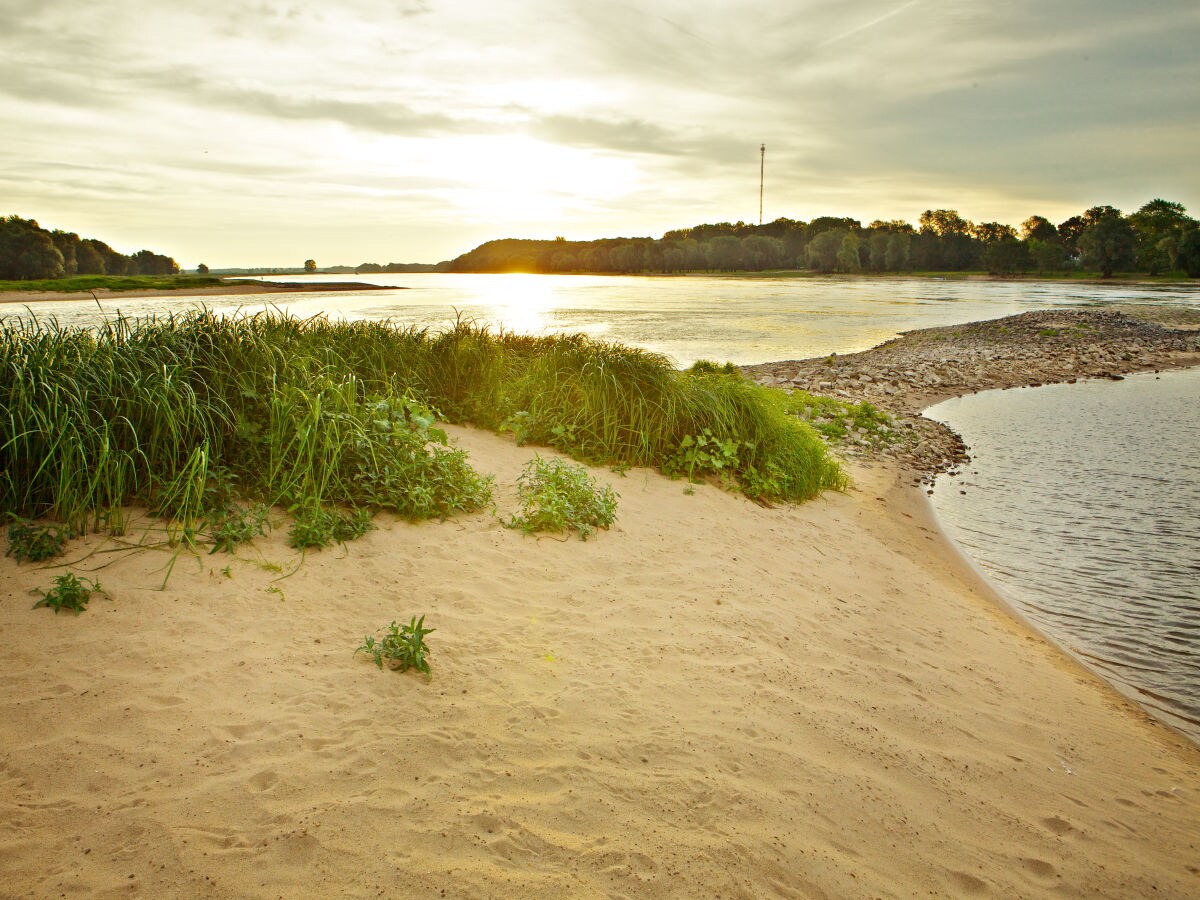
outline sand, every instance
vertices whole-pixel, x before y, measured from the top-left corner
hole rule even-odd
[[[0,895],[15,896],[274,897],[524,897],[1195,896],[1200,894],[1200,751],[1145,715],[1014,618],[936,530],[922,496],[892,469],[855,467],[856,488],[797,507],[764,508],[712,486],[686,487],[646,470],[592,471],[621,494],[617,525],[587,541],[526,537],[483,513],[419,526],[381,517],[380,529],[344,547],[301,556],[286,547],[283,528],[239,555],[181,556],[162,591],[166,550],[116,551],[98,535],[74,543],[69,558],[109,590],[78,617],[31,609],[31,590],[61,572],[0,560]],[[433,680],[378,669],[353,648],[389,620],[427,613]],[[479,469],[496,473],[498,513],[515,510],[515,478],[533,451],[486,432],[450,429]]]
[[[376,290],[404,290],[400,286],[378,285],[356,282],[329,282],[291,283],[247,280],[220,285],[171,289],[138,288],[116,291],[104,288],[88,291],[57,292],[51,291],[0,291],[0,304],[28,304],[41,302],[114,300],[156,297],[202,296],[231,296]]]

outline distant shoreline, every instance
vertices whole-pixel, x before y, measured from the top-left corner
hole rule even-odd
[[[404,286],[380,285],[358,282],[334,282],[292,283],[244,280],[220,285],[174,289],[132,288],[128,290],[112,290],[106,288],[76,291],[17,291],[0,293],[0,304],[19,304],[81,300],[120,298],[138,298],[184,296],[229,296],[374,290],[406,290]]]

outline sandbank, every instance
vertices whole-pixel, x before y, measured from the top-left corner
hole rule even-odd
[[[0,304],[10,303],[17,304],[79,300],[91,302],[95,300],[184,296],[231,296],[375,290],[402,290],[404,287],[351,282],[299,283],[246,280],[222,285],[173,289],[136,288],[117,291],[106,289],[91,291],[56,292],[38,291],[12,291],[0,292]]]
[[[524,537],[486,513],[415,525],[380,517],[379,529],[343,547],[302,556],[286,547],[283,527],[238,556],[181,555],[162,590],[169,551],[121,549],[98,534],[73,542],[69,569],[98,579],[106,590],[80,618],[31,609],[33,590],[60,571],[0,560],[0,876],[4,894],[190,897],[364,896],[537,897],[1143,896],[1200,894],[1200,750],[1140,711],[1011,616],[939,533],[919,492],[896,465],[855,463],[853,489],[796,507],[764,508],[707,484],[694,489],[647,470],[591,471],[621,494],[617,525],[587,541]],[[353,648],[388,621],[426,613],[434,678],[378,670]],[[534,451],[493,433],[449,428],[477,469],[497,474],[497,514],[516,511],[515,478]]]

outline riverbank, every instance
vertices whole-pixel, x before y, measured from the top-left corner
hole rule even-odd
[[[993,895],[1188,896],[1200,890],[1200,751],[1138,710],[1012,617],[943,536],[897,461],[851,460],[852,488],[802,505],[765,507],[710,485],[688,486],[645,469],[589,471],[621,494],[615,527],[586,541],[529,538],[500,524],[517,511],[516,480],[534,450],[487,431],[447,429],[478,471],[496,474],[495,509],[417,526],[381,514],[378,529],[347,545],[303,556],[287,546],[285,518],[237,555],[172,555],[157,524],[134,520],[123,539],[88,534],[69,545],[68,569],[104,586],[79,618],[30,607],[59,569],[0,560],[0,881],[12,894],[115,893],[159,897],[260,897],[381,893],[398,896],[832,896]],[[425,614],[434,679],[379,671],[353,649],[390,621]]]
[[[993,320],[911,331],[860,353],[801,360],[789,360],[742,367],[743,373],[761,384],[836,396],[854,402],[867,401],[892,414],[900,433],[897,441],[881,445],[852,441],[842,450],[857,457],[891,460],[913,471],[919,479],[929,482],[939,473],[953,470],[969,459],[966,446],[950,429],[921,415],[921,411],[943,400],[981,391],[1076,381],[1083,378],[1119,378],[1128,373],[1200,365],[1200,309],[1146,304],[1092,308],[1064,308],[1026,313]]]
[[[1186,896],[1199,889],[1200,752],[1107,690],[1005,612],[942,539],[917,493],[890,469],[851,464],[856,487],[801,506],[766,508],[708,485],[694,490],[644,469],[591,472],[621,493],[616,526],[586,542],[525,538],[484,512],[420,526],[383,518],[380,529],[343,547],[302,557],[286,546],[282,527],[237,557],[181,555],[162,591],[169,551],[127,548],[144,534],[140,522],[122,542],[92,534],[71,547],[71,569],[98,579],[106,590],[79,618],[29,608],[54,571],[0,559],[0,882],[15,894],[120,892],[155,897],[383,894],[467,896],[1010,895]],[[380,671],[352,650],[389,620],[426,614],[434,679]],[[489,432],[451,428],[477,469],[497,473],[497,515],[516,511],[515,480],[532,450]]]
[[[87,301],[134,298],[194,296],[240,296],[247,295],[358,291],[403,290],[401,286],[387,286],[357,282],[294,283],[239,279],[228,284],[199,287],[183,287],[176,289],[133,288],[118,291],[102,288],[91,291],[10,291],[0,292],[0,304],[23,304],[75,300]]]

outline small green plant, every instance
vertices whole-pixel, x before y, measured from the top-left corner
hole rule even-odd
[[[69,529],[64,526],[38,525],[25,519],[15,518],[8,528],[9,545],[6,554],[19,562],[24,561],[38,562],[58,556],[62,553],[67,542],[72,535]]]
[[[744,443],[733,439],[721,440],[715,437],[709,429],[704,429],[701,434],[685,436],[672,454],[663,464],[663,471],[670,476],[685,475],[689,481],[695,482],[707,475],[718,475],[726,484],[733,485],[735,474],[741,469],[739,452]],[[745,449],[752,450],[753,446],[746,442]]]
[[[214,544],[209,554],[220,551],[233,552],[237,546],[265,533],[265,529],[269,512],[266,504],[257,504],[249,508],[233,506],[213,516],[211,536]]]
[[[341,543],[361,536],[374,528],[369,509],[359,508],[347,514],[340,511],[332,511],[316,505],[303,507],[295,513],[295,520],[289,533],[288,544],[296,549],[322,548],[335,543]]]
[[[1058,329],[1054,328],[1043,328],[1038,331],[1038,337],[1057,337],[1060,333]]]
[[[390,668],[403,672],[412,668],[429,677],[431,673],[427,657],[430,651],[424,640],[426,635],[436,630],[424,628],[424,614],[418,619],[415,615],[407,625],[400,625],[393,620],[380,638],[365,636],[363,644],[354,653],[362,652],[371,656],[381,670],[384,666],[385,660]]]
[[[272,585],[266,588],[266,592],[270,593],[277,596],[281,602],[286,601],[286,596],[282,588],[276,585]]]
[[[728,361],[723,364],[719,364],[713,361],[703,359],[699,359],[694,362],[687,372],[693,375],[723,375],[740,376],[740,371],[736,365]]]
[[[518,480],[518,493],[523,505],[523,512],[504,523],[507,527],[523,529],[524,533],[577,531],[584,541],[597,528],[607,528],[614,522],[618,495],[609,487],[600,488],[582,465],[575,465],[559,459],[544,459],[536,455],[527,464]]]
[[[867,401],[852,403],[833,397],[795,390],[787,398],[787,408],[789,412],[812,426],[830,443],[840,443],[852,437],[860,437],[873,445],[888,445],[899,439],[898,431],[894,430],[892,417]]]
[[[48,607],[53,609],[56,614],[65,608],[73,612],[77,615],[85,609],[93,593],[105,593],[99,583],[86,578],[78,578],[71,572],[55,577],[53,587],[48,591],[39,591],[42,597],[32,608]]]

